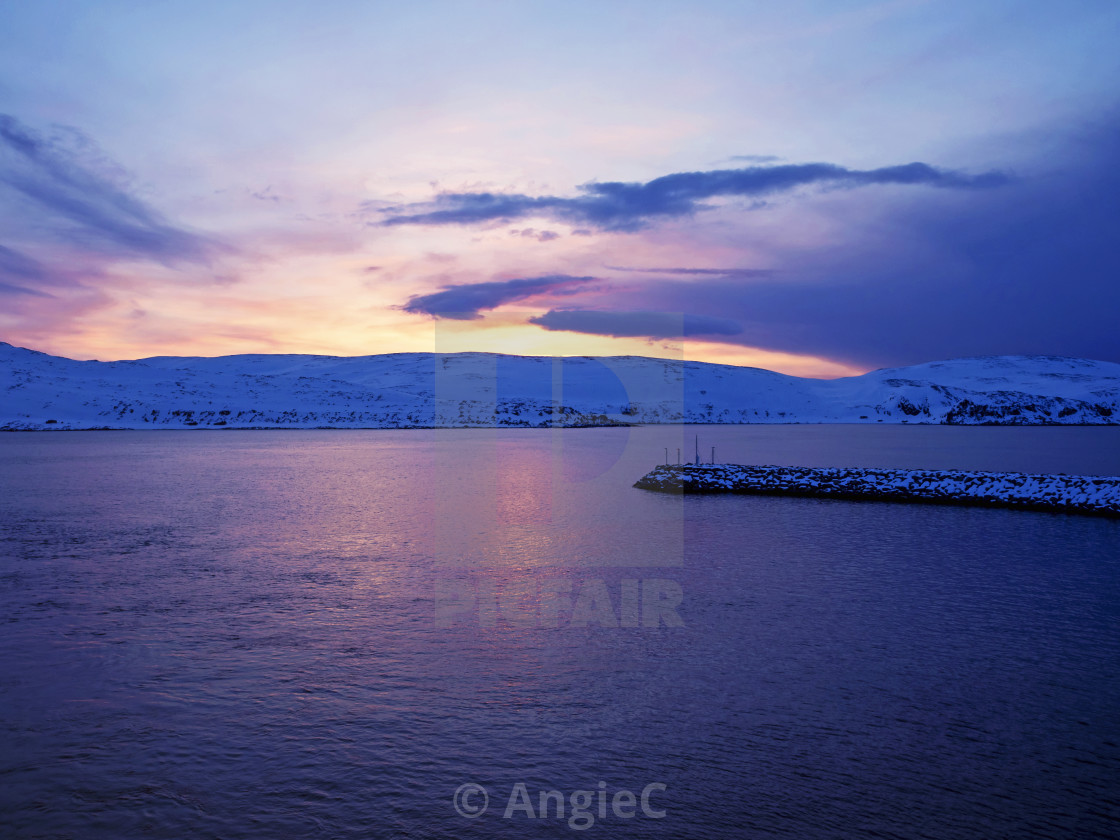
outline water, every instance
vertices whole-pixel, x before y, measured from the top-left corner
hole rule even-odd
[[[569,818],[573,793],[587,790],[592,804],[574,823],[610,837],[1107,837],[1120,835],[1120,574],[1120,521],[1014,511],[736,497],[672,498],[628,486],[669,449],[717,446],[717,460],[830,466],[898,466],[1120,474],[1120,429],[875,428],[806,426],[549,430],[45,433],[0,435],[0,727],[0,826],[5,837],[569,837],[569,820],[505,810],[513,789],[560,792]],[[467,782],[487,788],[490,808],[475,820],[457,814],[451,796]],[[622,796],[614,816],[610,797],[649,786],[650,817]],[[599,782],[605,782],[606,818],[599,818]]]

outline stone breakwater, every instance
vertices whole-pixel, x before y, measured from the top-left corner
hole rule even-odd
[[[818,468],[703,464],[699,465],[660,465],[637,481],[635,487],[654,491],[691,494],[728,493],[808,497],[847,500],[869,500],[983,506],[1120,517],[1120,477],[1079,476],[968,471],[843,468]]]

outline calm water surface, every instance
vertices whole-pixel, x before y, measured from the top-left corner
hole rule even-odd
[[[635,490],[632,481],[679,447],[729,462],[952,468],[1120,474],[1120,429],[797,426],[551,430],[24,433],[0,435],[0,773],[0,834],[6,837],[424,838],[572,836],[568,820],[506,808],[512,789],[561,792],[569,818],[573,791],[592,791],[588,814],[599,837],[836,838],[1114,837],[1120,835],[1120,521],[1014,511],[738,497],[675,497]],[[487,788],[490,808],[474,820],[457,814],[452,795],[468,782]],[[610,796],[650,785],[652,816],[611,814]],[[599,816],[599,782],[606,783],[606,817]]]

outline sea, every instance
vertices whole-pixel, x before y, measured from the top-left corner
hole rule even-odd
[[[577,836],[675,838],[1111,838],[1120,830],[1120,521],[1073,515],[978,508],[735,496],[684,497],[634,489],[634,480],[664,461],[1120,474],[1120,428],[791,425],[548,429],[38,432],[0,434],[0,836],[7,838],[548,838]]]

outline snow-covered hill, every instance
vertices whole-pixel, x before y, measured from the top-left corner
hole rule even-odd
[[[809,423],[1120,424],[1120,364],[1058,357],[1016,356],[961,359],[872,372],[861,376],[832,380],[805,379],[758,369],[638,357],[525,357],[478,353],[448,354],[411,353],[358,357],[290,355],[242,355],[211,358],[163,357],[117,362],[76,361],[0,343],[0,429],[177,428],[515,426],[592,425],[615,423]]]

